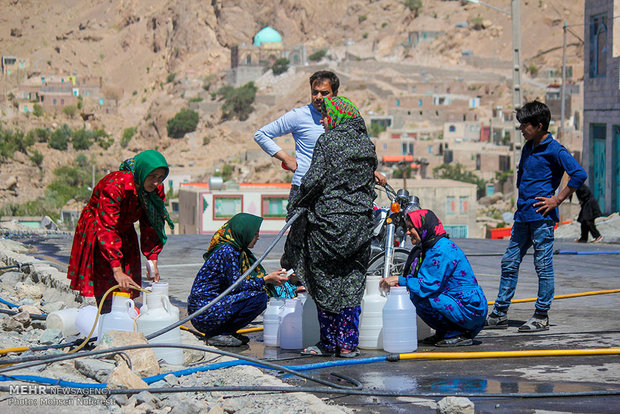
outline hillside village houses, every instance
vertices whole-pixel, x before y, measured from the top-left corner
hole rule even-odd
[[[481,80],[465,79],[441,68],[413,70],[408,65],[390,64],[390,69],[400,75],[395,79],[383,70],[384,62],[356,59],[349,53],[333,67],[321,63],[309,65],[305,45],[286,46],[280,34],[269,26],[256,33],[252,45],[241,44],[231,48],[231,66],[226,75],[226,81],[236,87],[257,79],[279,58],[288,58],[291,69],[309,75],[316,70],[330,68],[341,76],[343,90],[367,89],[388,105],[378,113],[370,112],[364,115],[374,139],[381,171],[387,174],[394,188],[400,188],[405,182],[392,177],[393,168],[411,167],[413,173],[406,181],[407,189],[420,198],[423,207],[432,208],[439,214],[453,237],[485,237],[486,229],[476,222],[477,202],[476,185],[450,180],[433,180],[433,168],[450,163],[459,163],[489,182],[487,194],[513,191],[512,180],[495,184],[496,174],[511,171],[516,152],[511,145],[513,134],[517,133],[513,112],[495,104],[503,93],[509,93],[509,83],[503,75],[489,75]],[[177,232],[192,234],[213,232],[226,220],[238,212],[249,212],[266,217],[265,232],[278,231],[284,223],[289,184],[231,183],[215,188],[207,183],[193,183],[194,174],[174,167],[165,189],[179,195],[169,200],[172,216],[178,219]],[[75,76],[36,75],[19,87],[20,113],[32,112],[34,103],[39,103],[47,111],[57,111],[68,105],[75,105],[78,98],[91,100],[101,108],[110,104],[103,96],[101,79]],[[579,87],[575,87],[568,92],[570,128],[566,134],[575,142],[571,151],[580,151]],[[550,85],[545,97],[553,105],[558,103],[557,87],[559,70],[552,68],[539,71],[538,86]],[[414,47],[441,37],[443,32],[431,24],[411,32],[406,47]],[[206,96],[196,73],[196,82],[189,73],[181,83],[186,98]],[[217,111],[221,103],[210,99],[190,100],[189,107],[203,115]],[[360,66],[373,75],[372,79],[351,79],[345,74]],[[249,161],[267,157],[259,147],[247,150],[240,158]],[[286,150],[294,151],[294,142],[290,136],[278,138],[278,144]],[[276,96],[259,94],[256,102],[266,104],[275,103]]]

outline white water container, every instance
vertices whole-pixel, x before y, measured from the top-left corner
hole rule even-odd
[[[271,298],[263,315],[263,323],[264,327],[263,332],[263,341],[265,346],[279,346],[280,344],[279,336],[281,320],[281,314],[284,310],[285,302],[284,298]]]
[[[391,288],[388,298],[383,308],[383,348],[386,352],[395,353],[406,353],[415,351],[417,348],[417,330],[416,323],[417,317],[415,307],[411,301],[408,293],[406,287],[400,287],[396,286]]]
[[[305,293],[301,293],[299,296],[302,303],[302,347],[314,346],[320,339],[320,329],[318,319],[318,314],[316,305],[312,297]]]
[[[91,331],[93,327],[97,313],[97,307],[90,305],[80,309],[76,321],[76,327],[79,332],[82,336],[87,337]],[[98,336],[99,329],[101,318],[98,319],[97,325],[93,331],[91,338],[97,338]]]
[[[364,296],[362,300],[359,329],[359,347],[363,349],[383,349],[383,308],[388,298],[381,295],[379,284],[382,278],[381,276],[367,276]]]
[[[101,319],[100,328],[98,335],[98,343],[105,333],[111,330],[135,332],[135,319],[137,318],[137,314],[133,300],[130,298],[130,294],[126,292],[114,292],[112,301],[111,312],[100,316]]]
[[[140,315],[137,321],[137,330],[147,336],[179,321],[179,309],[171,304],[168,295],[168,283],[154,283],[150,294],[144,294],[144,305],[142,306]],[[164,360],[167,364],[180,365],[184,364],[183,350],[180,348],[161,348],[152,348],[158,360]],[[181,344],[180,326],[147,341],[151,344]]]
[[[78,331],[76,327],[76,321],[79,313],[79,309],[75,308],[69,308],[51,312],[46,318],[46,325],[47,329],[57,329],[61,330],[63,335],[66,336],[77,335]]]
[[[280,335],[280,347],[283,349],[301,349],[303,346],[302,311],[302,304],[300,298],[295,298],[291,299],[286,299],[284,309],[281,316]]]

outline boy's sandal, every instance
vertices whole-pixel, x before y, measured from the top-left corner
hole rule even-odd
[[[522,325],[518,328],[518,332],[536,332],[545,331],[549,329],[549,322],[548,318],[542,319],[531,317],[526,323]]]
[[[350,352],[345,352],[347,353],[340,352],[337,356],[337,357],[342,358],[354,358],[359,356],[360,355],[360,351],[357,349]]]
[[[314,346],[312,346],[308,347],[301,352],[302,355],[318,356],[322,356],[329,357],[333,356],[336,354],[334,352],[330,352],[326,350],[322,347],[320,343],[318,343]]]

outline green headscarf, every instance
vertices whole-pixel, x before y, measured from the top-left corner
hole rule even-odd
[[[213,253],[225,244],[229,244],[241,253],[239,263],[241,272],[244,273],[256,260],[254,254],[250,251],[248,247],[259,230],[263,220],[263,218],[247,213],[239,213],[226,222],[214,235],[209,246],[208,250],[204,253],[203,258],[206,262]],[[266,275],[265,269],[259,264],[247,277],[254,276],[261,278]]]
[[[164,202],[155,191],[149,193],[144,190],[144,183],[147,176],[153,171],[158,168],[165,168],[167,177],[169,169],[166,159],[160,152],[153,150],[147,150],[138,154],[133,158],[125,160],[119,167],[119,171],[131,171],[137,188],[139,200],[150,222],[163,244],[168,240],[165,231],[165,222],[167,222],[171,229],[174,229],[174,225],[166,209]]]
[[[362,116],[356,107],[348,98],[339,96],[325,97],[324,101],[328,122],[328,130],[332,129],[347,119],[350,119]]]

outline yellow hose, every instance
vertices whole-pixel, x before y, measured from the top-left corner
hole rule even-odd
[[[531,350],[509,351],[464,352],[435,352],[413,353],[404,353],[399,355],[400,360],[421,359],[471,359],[494,358],[534,357],[547,356],[573,356],[596,355],[611,355],[620,354],[620,348],[596,348],[594,349],[574,349],[552,350]]]
[[[14,347],[16,348],[12,348],[0,349],[0,355],[4,355],[13,352],[24,352],[29,350],[29,348],[27,347]]]
[[[579,293],[569,294],[554,296],[553,300],[554,299],[558,299],[571,298],[586,296],[605,294],[615,293],[619,293],[620,289],[614,289],[610,290],[605,290],[585,292]],[[537,298],[527,298],[523,299],[518,299],[510,301],[513,303],[518,303],[533,302],[537,300]],[[496,301],[489,301],[488,304],[489,306],[494,304]]]
[[[249,328],[243,329],[238,330],[237,333],[241,334],[246,333],[262,331],[264,329],[261,325],[260,327]]]
[[[114,290],[120,287],[120,285],[115,285],[108,289],[103,295],[98,308],[95,320],[92,327],[90,332],[86,338],[79,346],[68,352],[69,353],[74,353],[78,351],[84,347],[91,337],[94,332],[96,326],[103,306],[105,302],[106,297]],[[145,293],[151,293],[145,289],[132,287],[130,286],[131,289],[138,290]]]

